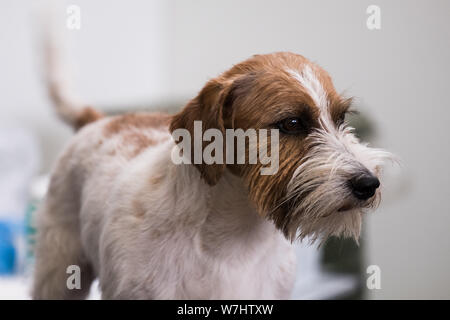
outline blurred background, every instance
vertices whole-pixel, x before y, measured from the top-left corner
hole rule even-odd
[[[383,184],[384,198],[379,209],[365,218],[360,246],[342,239],[333,239],[320,249],[298,244],[299,273],[292,299],[360,298],[365,299],[450,299],[450,293],[450,181],[450,105],[447,94],[450,70],[450,19],[450,2],[446,0],[405,0],[401,1],[329,0],[310,1],[266,0],[191,1],[171,0],[73,0],[69,1],[1,0],[0,8],[0,299],[27,299],[32,267],[35,208],[45,194],[48,174],[59,152],[72,134],[71,130],[59,121],[52,112],[41,75],[42,61],[37,18],[41,9],[51,5],[56,27],[62,38],[65,56],[71,67],[72,88],[88,103],[108,113],[142,110],[177,110],[200,90],[205,82],[236,63],[254,54],[287,51],[297,52],[318,63],[330,73],[338,90],[356,98],[355,106],[362,114],[351,120],[360,135],[374,146],[386,148],[401,158],[401,167],[388,167]],[[380,8],[380,29],[369,30],[366,23],[371,14],[366,11],[371,4]],[[66,12],[71,4],[80,9],[80,29],[69,29],[66,22],[74,11]],[[374,269],[379,276],[378,286],[367,285]],[[98,298],[98,290],[93,290],[92,298]]]

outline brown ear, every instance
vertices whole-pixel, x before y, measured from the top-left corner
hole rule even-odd
[[[188,103],[179,114],[174,115],[170,124],[170,132],[181,128],[186,129],[190,132],[191,138],[191,162],[194,163],[194,121],[202,121],[202,134],[208,129],[214,128],[221,131],[223,139],[225,140],[225,132],[224,117],[226,116],[224,112],[224,104],[227,104],[227,97],[230,87],[227,83],[222,83],[214,79],[208,82],[197,96]],[[199,164],[194,164],[201,174],[201,177],[210,185],[215,185],[223,174],[226,166],[224,158],[222,164],[207,164],[203,161]],[[210,142],[203,142],[202,149],[202,153],[205,146]],[[222,142],[225,148],[225,141]],[[225,156],[225,149],[223,155]]]

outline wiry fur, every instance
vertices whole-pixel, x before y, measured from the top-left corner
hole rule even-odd
[[[390,154],[382,150],[369,148],[365,144],[360,144],[358,140],[353,134],[351,128],[342,126],[334,132],[329,132],[323,129],[315,131],[307,138],[309,151],[302,160],[301,164],[296,170],[288,186],[287,196],[285,200],[289,206],[289,217],[285,222],[283,228],[290,239],[294,240],[298,230],[300,239],[308,237],[313,241],[319,239],[324,240],[333,235],[343,235],[347,237],[352,237],[357,241],[360,231],[362,209],[369,207],[376,207],[379,201],[380,191],[378,190],[375,196],[366,201],[359,201],[352,196],[348,181],[358,172],[369,170],[378,174],[382,165],[386,159],[390,158]],[[346,207],[353,207],[349,210],[339,210]]]
[[[361,143],[353,133],[353,129],[343,124],[337,125],[333,123],[330,107],[330,99],[314,72],[312,67],[308,65],[302,71],[287,70],[308,92],[320,110],[319,121],[320,125],[305,139],[308,151],[295,171],[287,187],[287,193],[280,206],[287,207],[287,213],[281,227],[286,236],[293,241],[297,236],[301,239],[308,237],[311,243],[319,239],[321,243],[332,235],[351,237],[358,241],[361,227],[362,215],[364,208],[375,208],[380,202],[380,190],[378,189],[375,196],[366,201],[360,201],[353,197],[348,181],[357,174],[367,171],[378,176],[385,161],[392,158],[391,154],[383,150],[370,148],[365,144]]]

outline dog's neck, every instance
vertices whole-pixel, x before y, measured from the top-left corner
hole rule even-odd
[[[253,207],[249,201],[247,193],[240,178],[233,175],[227,171],[215,187],[210,187],[210,196],[208,200],[208,215],[201,229],[201,236],[205,247],[213,252],[218,248],[226,248],[233,247],[233,243],[237,245],[247,245],[252,246],[256,244],[263,243],[264,238],[275,231],[272,223],[261,217]]]
[[[243,254],[269,243],[275,238],[282,237],[281,233],[276,229],[272,222],[260,216],[249,200],[247,191],[241,178],[227,170],[215,186],[209,186],[201,179],[198,170],[192,165],[175,165],[170,161],[171,171],[175,173],[173,180],[176,185],[176,189],[189,196],[183,197],[179,206],[189,211],[189,221],[195,221],[195,236],[203,250],[215,255],[219,254],[224,256],[238,252]],[[235,250],[237,245],[240,250]]]

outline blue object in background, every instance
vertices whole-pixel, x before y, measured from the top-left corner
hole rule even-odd
[[[0,275],[6,275],[14,273],[15,269],[16,252],[14,242],[14,234],[11,224],[4,222],[0,222]]]
[[[25,261],[27,246],[27,235],[25,225],[27,209],[30,202],[30,196],[32,181],[39,166],[39,149],[33,132],[23,128],[4,128],[0,127],[0,275],[9,275],[24,272],[26,268]]]

